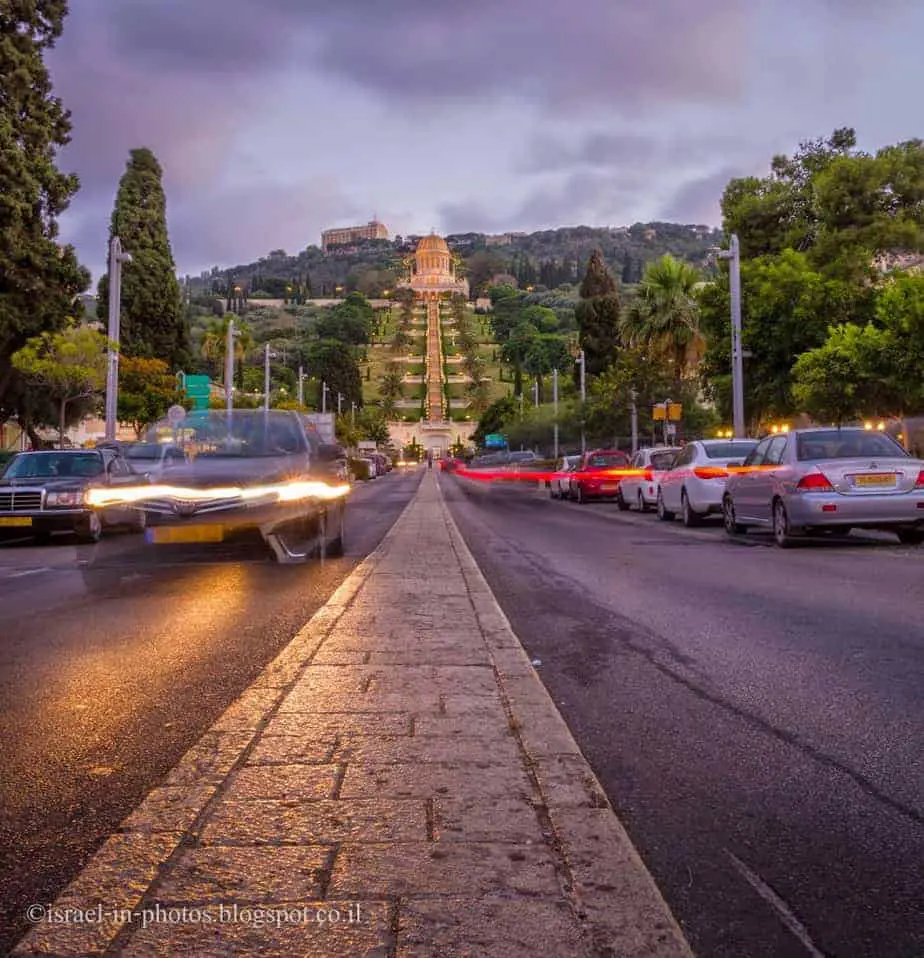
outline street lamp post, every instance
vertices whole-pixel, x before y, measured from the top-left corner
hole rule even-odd
[[[582,411],[581,412],[581,446],[582,454],[586,453],[586,436],[584,422],[585,413],[584,409],[586,402],[586,359],[584,349],[581,349],[577,361],[580,366],[580,394]]]
[[[340,392],[338,392],[337,397],[337,410],[338,418],[342,413],[342,403],[345,396]]]
[[[304,407],[304,389],[303,385],[304,379],[304,374],[303,367],[299,366],[298,375],[298,389],[297,396],[299,407]]]
[[[109,341],[105,409],[105,439],[112,440],[116,439],[120,328],[121,294],[121,276],[122,264],[132,262],[132,256],[122,250],[120,236],[113,236],[110,242],[109,259],[109,301],[108,334]]]
[[[351,424],[355,425],[356,406],[356,402],[352,400],[351,405]]]
[[[329,388],[326,381],[322,381],[322,414],[326,414],[327,408],[327,396],[329,392]]]
[[[539,381],[537,377],[534,383],[533,388],[534,407],[538,409],[539,403]]]
[[[264,409],[268,412],[270,408],[270,366],[271,352],[268,342],[265,346],[264,379]]]
[[[743,387],[743,354],[741,340],[742,327],[741,306],[740,257],[739,240],[737,234],[731,234],[729,250],[718,251],[718,258],[730,260],[730,286],[732,337],[732,379],[733,401],[733,421],[735,438],[745,438]]]
[[[637,397],[637,391],[632,388],[631,395],[631,420],[632,442],[632,449],[633,457],[638,451],[638,420]]]
[[[236,335],[233,319],[229,319],[228,324],[226,343],[225,372],[225,387],[226,409],[229,421],[233,411],[233,388],[234,366],[234,340]]]
[[[557,460],[559,456],[559,435],[558,412],[558,368],[553,369],[553,398],[554,420],[554,434],[553,438],[554,448],[554,458]]]

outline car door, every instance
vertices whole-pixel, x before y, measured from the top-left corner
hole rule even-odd
[[[782,467],[788,438],[784,434],[772,438],[768,445],[759,468],[752,473],[753,479],[747,484],[753,501],[752,507],[753,517],[764,523],[770,523],[772,515],[772,502],[776,480],[776,473]]]
[[[765,461],[773,437],[767,437],[758,443],[757,447],[745,458],[743,465],[744,471],[737,476],[732,486],[731,491],[736,515],[742,519],[757,519],[759,511],[759,479],[761,475],[761,468]]]
[[[659,478],[659,483],[665,506],[668,511],[675,512],[680,510],[681,491],[685,477],[690,474],[690,468],[696,457],[697,447],[695,443],[691,443],[682,448],[677,458],[668,470],[661,474]]]
[[[140,480],[139,476],[122,456],[116,454],[106,457],[106,481],[108,485],[116,489],[122,486],[137,484]],[[110,524],[118,524],[131,523],[135,515],[134,509],[124,506],[117,506],[105,509],[102,517],[104,521]]]

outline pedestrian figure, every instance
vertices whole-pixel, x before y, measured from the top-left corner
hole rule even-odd
[[[428,470],[432,470],[433,460],[433,456],[432,451],[428,451],[427,460]]]

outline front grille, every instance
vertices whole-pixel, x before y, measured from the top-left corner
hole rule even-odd
[[[0,491],[0,512],[15,512],[40,511],[42,504],[42,491],[13,491]]]

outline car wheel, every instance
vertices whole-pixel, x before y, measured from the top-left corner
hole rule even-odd
[[[100,541],[102,534],[102,523],[100,517],[96,512],[92,512],[87,518],[83,520],[76,526],[75,531],[78,540],[83,543],[96,543]]]
[[[637,505],[639,513],[645,513],[649,512],[649,507],[647,503],[644,498],[642,491],[640,490],[637,497]]]
[[[681,506],[682,520],[684,525],[689,528],[696,527],[701,525],[701,517],[694,511],[690,505],[686,491],[683,490],[681,496]]]
[[[577,492],[577,502],[580,504],[586,504],[587,500],[583,488],[579,486]]]
[[[726,533],[731,536],[746,532],[746,527],[737,523],[733,501],[730,496],[723,497],[723,523]]]
[[[618,509],[621,511],[629,511],[630,505],[625,499],[623,495],[621,489],[617,494],[616,498]]]
[[[327,540],[323,548],[323,557],[328,558],[339,558],[343,556],[345,551],[344,536],[344,526],[345,510],[340,509],[338,517],[332,525],[336,527],[336,535],[334,538]],[[331,517],[328,516],[325,520],[324,529],[326,535],[329,535],[333,530],[327,527]]]
[[[912,529],[902,529],[897,531],[899,542],[903,545],[915,546],[924,544],[924,530]]]
[[[659,520],[667,522],[675,520],[675,514],[665,508],[662,491],[659,489],[657,497],[657,513]]]
[[[787,512],[784,503],[779,498],[774,502],[773,509],[773,534],[777,545],[782,548],[792,548],[795,544],[795,538],[792,533]]]
[[[144,534],[147,526],[147,521],[146,512],[143,510],[137,510],[137,514],[133,519],[129,526],[131,531]]]

